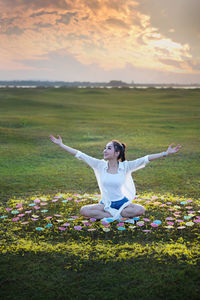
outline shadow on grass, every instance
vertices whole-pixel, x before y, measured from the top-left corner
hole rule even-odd
[[[199,293],[199,285],[200,275],[198,267],[193,265],[175,263],[157,262],[149,258],[148,259],[140,258],[118,262],[112,262],[104,263],[100,261],[91,260],[83,261],[77,267],[76,258],[66,253],[62,254],[45,254],[41,253],[37,254],[27,253],[22,254],[8,254],[0,256],[1,267],[0,284],[0,293],[1,299],[13,299],[17,300],[28,299],[111,299],[171,299],[198,299]]]

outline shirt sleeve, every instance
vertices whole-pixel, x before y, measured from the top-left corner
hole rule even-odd
[[[92,168],[94,169],[98,168],[99,161],[100,162],[102,161],[100,160],[95,158],[84,153],[80,151],[77,151],[76,155],[74,156],[78,159],[83,161],[87,164]]]
[[[132,161],[128,161],[128,167],[129,171],[133,172],[145,167],[147,163],[149,163],[150,162],[148,158],[148,155],[145,156]]]

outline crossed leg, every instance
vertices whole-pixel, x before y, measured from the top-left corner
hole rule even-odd
[[[112,219],[112,215],[104,210],[104,205],[102,204],[94,204],[90,205],[87,205],[82,207],[80,211],[81,215],[87,218],[93,218],[91,217],[98,219],[107,218],[111,217]],[[132,203],[130,204],[122,210],[121,215],[122,217],[127,218],[132,218],[144,214],[145,210],[145,208],[141,205]]]
[[[132,203],[130,204],[122,210],[121,215],[122,217],[127,218],[131,218],[139,216],[144,214],[145,212],[145,208],[141,205]]]
[[[105,211],[104,209],[104,205],[102,204],[91,204],[93,205],[88,205],[81,207],[80,214],[87,218],[91,218],[92,217],[97,219],[101,219],[105,217],[106,218],[112,217],[110,213]]]

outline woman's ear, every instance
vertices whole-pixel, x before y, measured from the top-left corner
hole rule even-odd
[[[115,152],[115,156],[118,157],[120,155],[120,151],[116,151],[118,152]]]

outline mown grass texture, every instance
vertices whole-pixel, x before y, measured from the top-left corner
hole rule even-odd
[[[0,123],[1,150],[0,155],[1,205],[0,209],[1,255],[0,295],[5,299],[169,299],[199,299],[199,182],[199,90],[149,89],[145,90],[113,89],[64,89],[0,89],[1,118]],[[138,196],[134,201],[145,206],[146,210],[145,215],[135,219],[135,224],[128,224],[123,220],[109,224],[93,220],[85,220],[79,213],[81,205],[97,203],[99,199],[99,191],[93,171],[86,165],[52,143],[49,139],[48,134],[61,135],[65,144],[98,158],[103,158],[102,152],[106,143],[115,138],[127,144],[127,159],[131,160],[149,154],[165,151],[170,143],[182,144],[182,149],[177,153],[166,158],[154,161],[141,170],[133,174]]]

